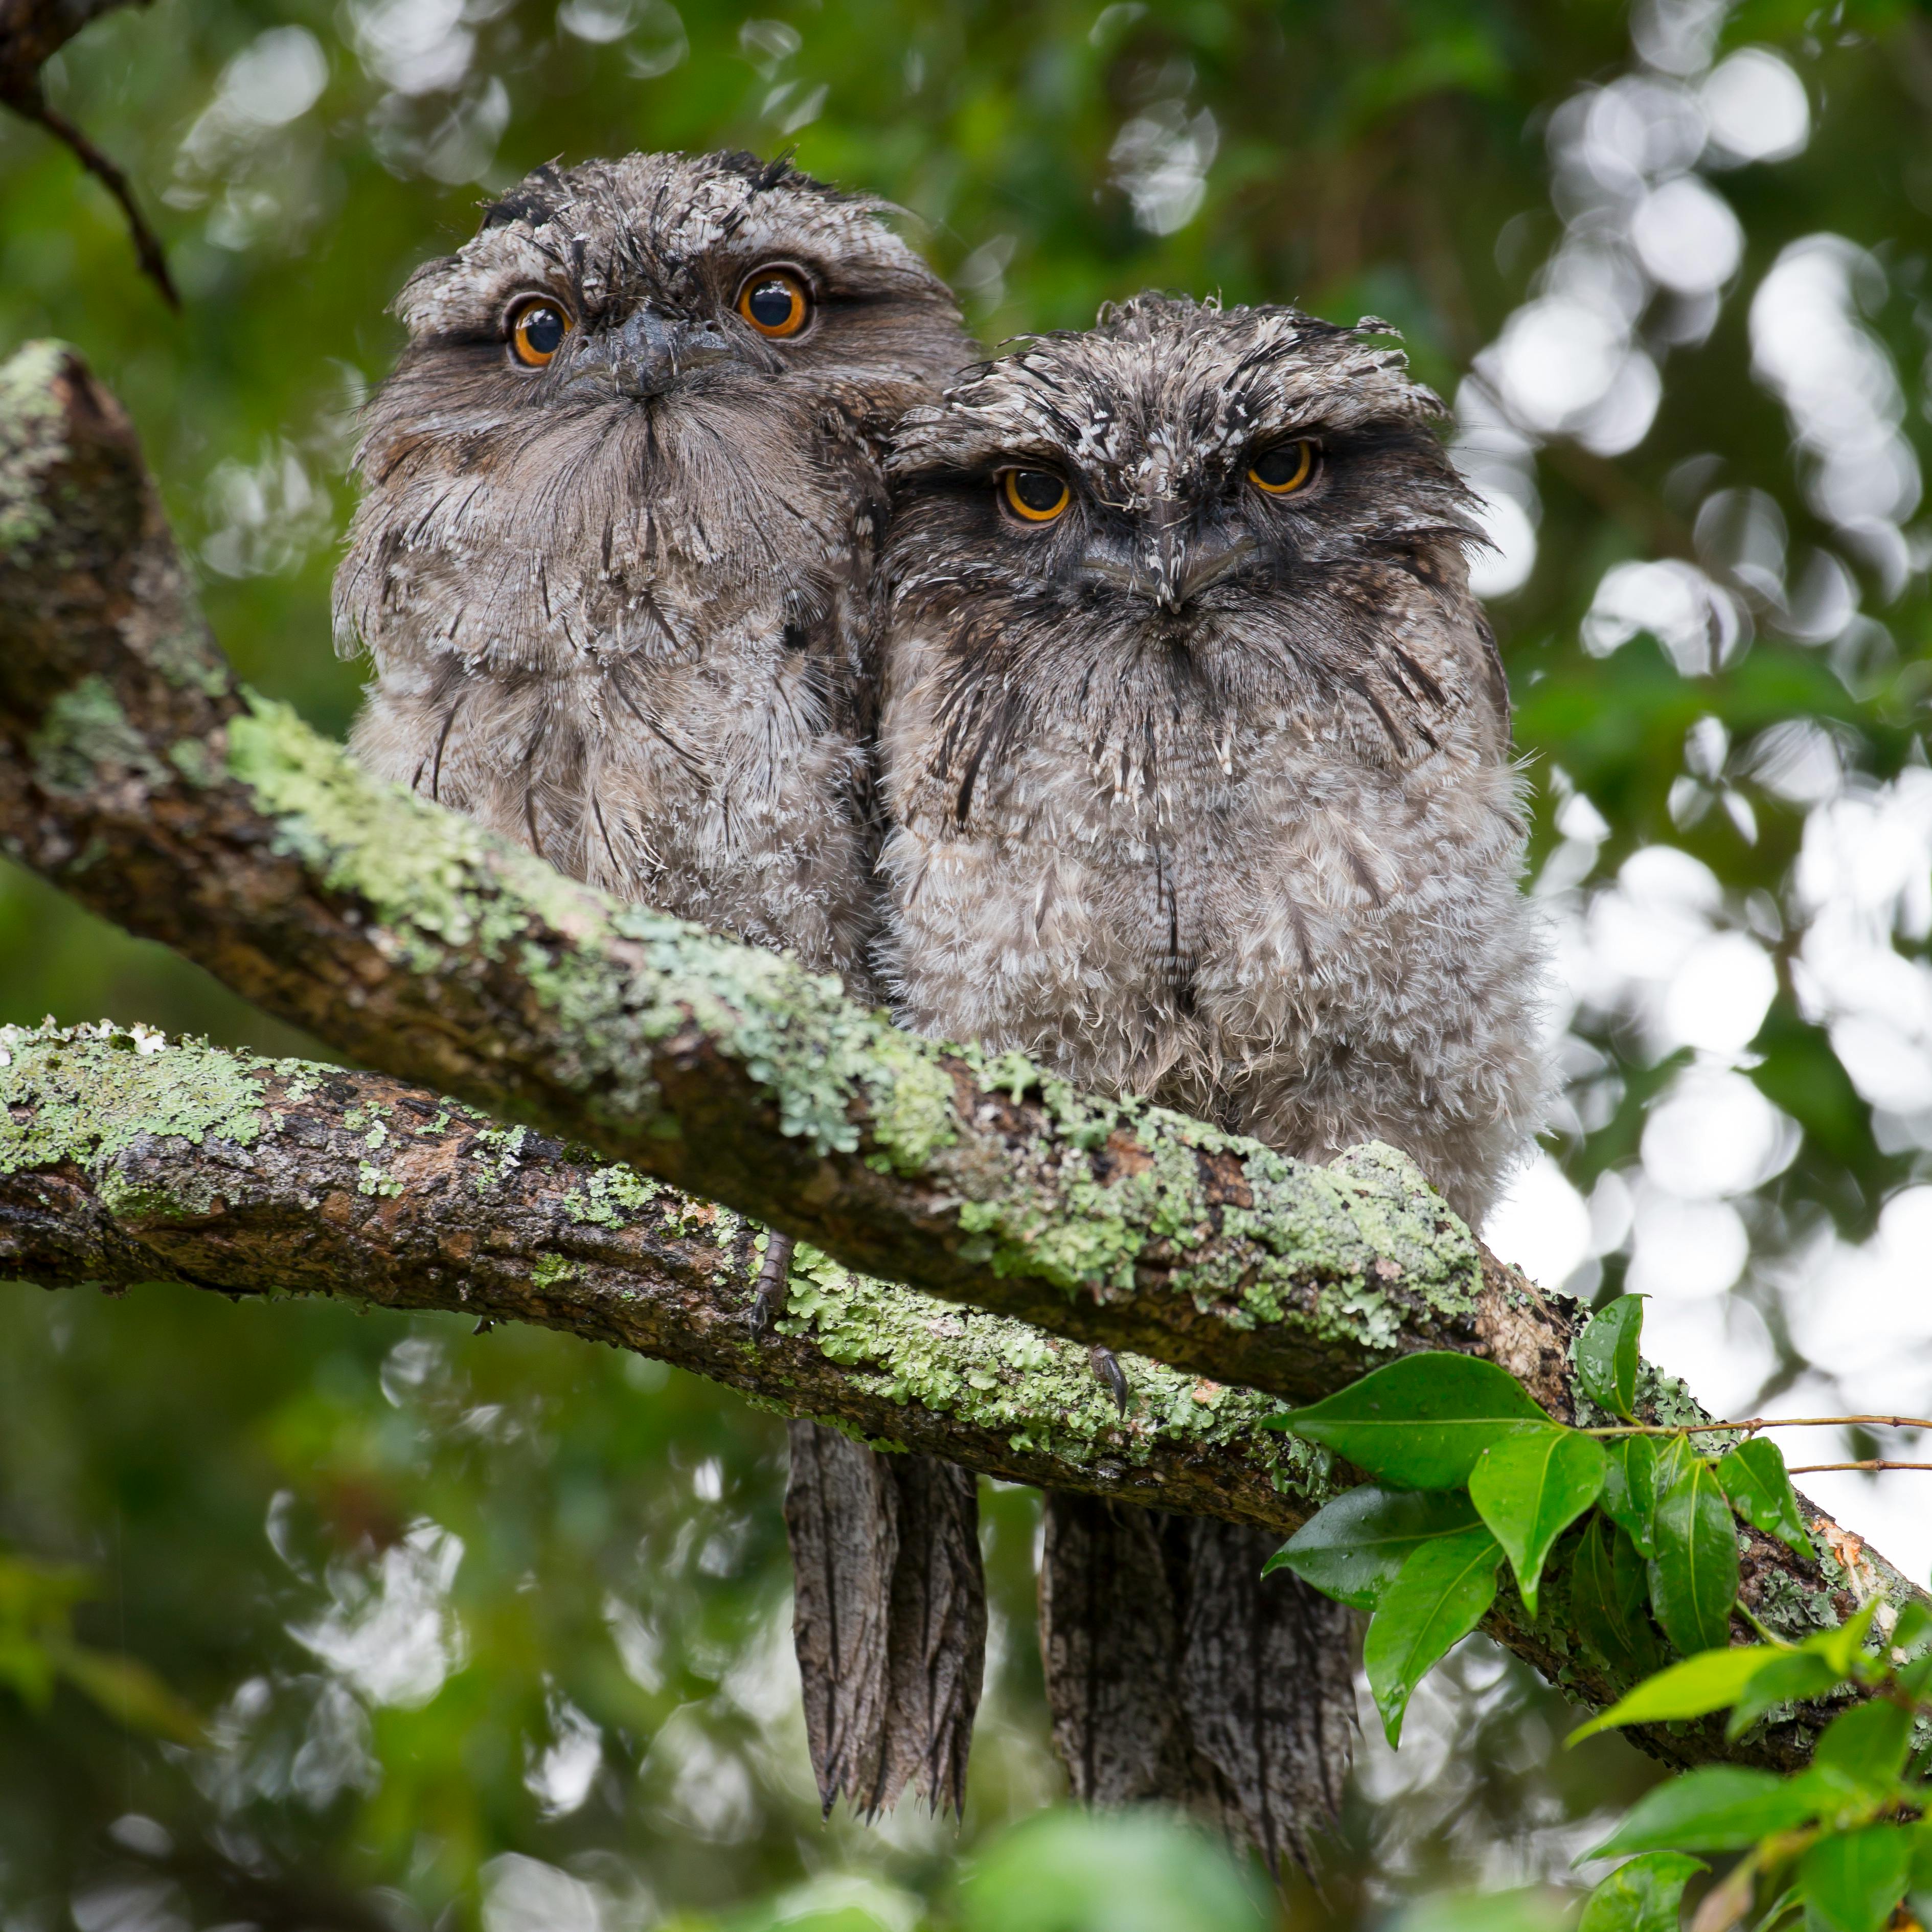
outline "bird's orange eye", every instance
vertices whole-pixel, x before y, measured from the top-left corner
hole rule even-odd
[[[1014,513],[1027,522],[1040,524],[1054,520],[1064,512],[1070,501],[1070,490],[1064,477],[1054,472],[1040,469],[1012,468],[1000,472],[1001,491],[1006,503]]]
[[[1289,495],[1305,488],[1315,473],[1318,454],[1316,445],[1309,439],[1300,439],[1278,445],[1258,456],[1248,472],[1249,479],[1265,494],[1278,496]]]
[[[524,298],[512,308],[508,319],[508,338],[513,357],[518,363],[530,368],[543,368],[553,360],[573,324],[569,316],[559,302],[544,296]]]
[[[765,268],[748,277],[742,286],[736,304],[739,314],[759,334],[773,340],[797,337],[811,319],[812,300],[801,278],[790,270]]]

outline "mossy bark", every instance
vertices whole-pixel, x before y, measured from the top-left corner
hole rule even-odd
[[[1290,1531],[1325,1494],[1326,1466],[1255,1428],[1268,1392],[1313,1399],[1406,1350],[1452,1347],[1497,1360],[1560,1418],[1576,1414],[1570,1360],[1580,1313],[1490,1256],[1399,1154],[1373,1145],[1314,1167],[1160,1108],[1084,1096],[1013,1055],[990,1057],[908,1036],[793,963],[594,893],[454,815],[371,779],[287,712],[240,690],[202,626],[125,418],[70,350],[40,344],[0,368],[0,843],[94,910],[200,962],[239,992],[393,1078],[142,1046],[136,1035],[14,1036],[0,1232],[13,1268],[49,1282],[178,1279],[233,1292],[315,1292],[538,1322],[678,1361],[780,1407],[1006,1477]],[[1794,1635],[1910,1588],[1856,1539],[1818,1518],[1822,1566],[1744,1532],[1745,1604]],[[1507,1592],[1490,1626],[1518,1652],[1592,1701],[1621,1689],[1574,1651],[1551,1588],[1534,1622]],[[808,1242],[781,1336],[756,1346],[742,1318],[762,1234],[745,1214]],[[1067,1339],[1126,1351],[1137,1402],[1122,1423]],[[1802,1713],[1741,1748],[1765,1762],[1802,1758],[1816,1726]],[[1696,1730],[1646,1741],[1673,1762],[1735,1754]],[[1654,1380],[1658,1412],[1696,1420],[1685,1393]]]
[[[0,1271],[50,1286],[177,1282],[232,1295],[322,1294],[388,1308],[454,1312],[480,1323],[520,1320],[677,1364],[784,1413],[825,1421],[876,1446],[922,1450],[1002,1478],[1292,1533],[1348,1478],[1324,1452],[1258,1426],[1278,1402],[1130,1353],[1122,1358],[1130,1396],[1124,1416],[1090,1372],[1085,1348],[1025,1323],[851,1274],[818,1250],[799,1250],[788,1313],[762,1341],[748,1323],[765,1234],[757,1224],[640,1174],[385,1076],[236,1054],[105,1023],[92,1028],[0,1029]],[[1770,1539],[1744,1538],[1744,1601],[1792,1636],[1832,1624],[1875,1593],[1903,1604],[1910,1586],[1821,1516],[1813,1528],[1831,1560],[1806,1565]],[[1599,1703],[1628,1688],[1578,1652],[1563,1615],[1560,1562],[1536,1619],[1507,1591],[1486,1626],[1498,1639],[1584,1700]],[[1645,1740],[1674,1762],[1722,1756],[1786,1766],[1803,1759],[1817,1724],[1803,1713],[1728,1749],[1713,1729]]]
[[[1228,1379],[1302,1397],[1334,1387],[1403,1348],[1486,1348],[1558,1394],[1570,1324],[1492,1265],[1410,1163],[1388,1149],[1360,1149],[1330,1168],[1306,1165],[1159,1108],[1085,1097],[1012,1055],[991,1058],[909,1036],[792,962],[602,897],[450,813],[370,778],[286,711],[241,692],[199,624],[124,418],[69,350],[38,345],[0,371],[0,835],[10,850],[97,910],[196,960],[241,992],[361,1060],[562,1136],[779,1226],[857,1269]]]
[[[789,1310],[762,1341],[747,1321],[766,1234],[756,1222],[525,1128],[505,1129],[470,1107],[380,1076],[238,1054],[104,1023],[98,1028],[0,1029],[0,1271],[50,1286],[177,1282],[232,1295],[320,1294],[378,1306],[532,1323],[676,1363],[784,1412],[825,1420],[877,1446],[930,1451],[990,1474],[1291,1531],[1334,1491],[1326,1454],[1256,1426],[1276,1401],[1128,1355],[1128,1413],[1092,1376],[1085,1348],[1015,1321],[850,1274],[815,1250],[797,1251]]]

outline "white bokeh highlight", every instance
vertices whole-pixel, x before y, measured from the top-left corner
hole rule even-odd
[[[1521,1168],[1484,1222],[1483,1237],[1500,1258],[1520,1268],[1534,1281],[1556,1288],[1565,1282],[1590,1255],[1592,1227],[1590,1207],[1549,1154],[1540,1151]]]
[[[440,1526],[424,1520],[412,1526],[401,1541],[383,1551],[371,1571],[344,1562],[331,1566],[327,1580],[333,1600],[331,1608],[310,1623],[290,1627],[292,1636],[371,1704],[418,1708],[431,1701],[466,1655],[464,1634],[448,1600],[465,1550],[462,1538]]]
[[[1706,75],[1698,89],[1698,100],[1708,127],[1712,143],[1724,159],[1735,163],[1778,160],[1797,155],[1808,146],[1810,131],[1810,105],[1803,83],[1784,59],[1767,49],[1744,48],[1731,55]]]

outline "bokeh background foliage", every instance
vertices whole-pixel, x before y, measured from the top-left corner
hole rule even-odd
[[[1932,13],[1908,0],[165,0],[92,28],[50,71],[50,94],[129,167],[161,226],[186,304],[174,318],[137,278],[115,211],[38,130],[0,124],[0,342],[53,333],[76,340],[134,410],[223,642],[253,682],[340,731],[358,678],[332,653],[326,608],[356,404],[398,346],[383,308],[412,266],[472,231],[477,200],[542,160],[654,146],[748,146],[896,200],[988,344],[1150,285],[1388,317],[1444,397],[1498,548],[1480,565],[1516,688],[1539,892],[1557,939],[1552,1016],[1569,1083],[1546,1147],[1490,1232],[1549,1282],[1650,1294],[1649,1341],[1721,1408],[1924,1408],[1932,1401],[1932,781],[1922,740],[1932,638],[1921,490],[1932,332]],[[1613,1739],[1552,1762],[1564,1708],[1493,1653],[1472,1647],[1419,1701],[1399,1757],[1369,1738],[1319,1898],[1298,1881],[1273,1902],[1208,1846],[1154,1821],[1092,1826],[1042,1807],[1055,1797],[1030,1622],[1034,1499],[988,1491],[994,1662],[963,1834],[908,1814],[876,1832],[816,1819],[788,1667],[778,1425],[689,1378],[545,1335],[145,1291],[116,1303],[13,1288],[0,1297],[0,1922],[11,1932],[166,1932],[214,1924],[594,1932],[651,1926],[1030,1928],[1547,1924],[1552,1881],[1649,1774]],[[298,1044],[177,962],[105,929],[13,871],[0,878],[0,1016],[136,1018],[238,1042]],[[1932,1558],[1923,1494],[1822,1478],[1814,1492],[1918,1572]],[[1491,1889],[1472,1918],[1432,1899],[1455,1887]],[[169,1693],[206,1720],[191,1742]]]

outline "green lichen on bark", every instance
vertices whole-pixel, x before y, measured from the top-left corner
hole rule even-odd
[[[1394,1348],[1418,1302],[1438,1318],[1464,1317],[1474,1309],[1482,1281],[1478,1247],[1466,1226],[1446,1208],[1409,1158],[1380,1143],[1365,1143],[1327,1167],[1293,1160],[1188,1118],[1136,1101],[1098,1102],[1050,1080],[1042,1090],[1060,1137],[1077,1146],[1104,1146],[1115,1133],[1132,1135],[1149,1157],[1126,1175],[1103,1181],[1082,1172],[1062,1173],[1052,1192],[965,1203],[961,1223],[982,1238],[976,1252],[998,1274],[1036,1275],[1068,1289],[1091,1282],[1132,1293],[1137,1264],[1151,1242],[1170,1244],[1184,1256],[1169,1271],[1171,1287],[1236,1328],[1291,1319],[1313,1340],[1342,1340],[1371,1348]],[[1232,1154],[1241,1160],[1252,1205],[1220,1205],[1216,1232],[1196,1154]],[[1300,1292],[1310,1280],[1318,1284],[1311,1314]],[[1190,1250],[1209,1258],[1190,1263]]]
[[[613,1165],[596,1171],[584,1188],[570,1190],[559,1204],[566,1218],[580,1224],[614,1229],[626,1225],[627,1214],[642,1211],[662,1191],[658,1184],[622,1165]]]
[[[1160,1445],[1239,1444],[1247,1458],[1269,1470],[1278,1490],[1316,1508],[1334,1492],[1324,1452],[1258,1426],[1279,1405],[1252,1391],[1218,1384],[1131,1354],[1120,1358],[1130,1391],[1125,1417],[1094,1375],[1086,1348],[1023,1323],[858,1276],[803,1244],[795,1253],[784,1333],[810,1337],[829,1359],[854,1368],[862,1388],[897,1405],[911,1403],[1005,1436],[1016,1451],[1037,1450],[1084,1469],[1144,1465]]]
[[[568,931],[595,907],[575,904],[580,892],[547,866],[501,843],[467,820],[424,804],[400,788],[375,781],[356,766],[345,750],[313,733],[288,706],[250,695],[249,711],[228,724],[227,772],[250,788],[264,815],[276,821],[280,848],[302,860],[329,889],[356,892],[375,909],[398,944],[400,964],[423,970],[436,965],[448,947],[475,946],[493,958],[524,932],[532,912]]]
[[[1394,1348],[1418,1305],[1438,1318],[1462,1318],[1474,1311],[1482,1280],[1479,1250],[1469,1229],[1435,1196],[1413,1161],[1391,1147],[1373,1142],[1350,1150],[1325,1168],[1268,1156],[1247,1163],[1254,1207],[1228,1212],[1223,1226],[1248,1236],[1270,1252],[1270,1263],[1255,1280],[1238,1288],[1240,1310],[1251,1321],[1279,1322],[1291,1311],[1285,1296],[1294,1284],[1312,1279],[1319,1282],[1307,1329],[1317,1340],[1345,1340],[1377,1349]],[[1184,1269],[1178,1279],[1203,1307],[1228,1292],[1229,1286]]]
[[[55,700],[28,745],[35,773],[40,783],[50,791],[77,796],[97,782],[102,771],[117,769],[132,772],[152,784],[162,776],[161,769],[125,715],[105,678],[89,675]]]
[[[263,1072],[268,1064],[190,1042],[172,1043],[143,1027],[119,1028],[104,1022],[97,1027],[0,1027],[0,1173],[32,1170],[70,1162],[95,1176],[106,1174],[116,1157],[144,1138],[178,1136],[200,1145],[212,1137],[243,1148],[253,1145],[262,1131]]]
[[[0,556],[14,556],[38,542],[55,528],[56,517],[46,500],[46,476],[66,454],[64,412],[52,386],[64,361],[74,351],[56,340],[40,340],[28,344],[0,365]]]

